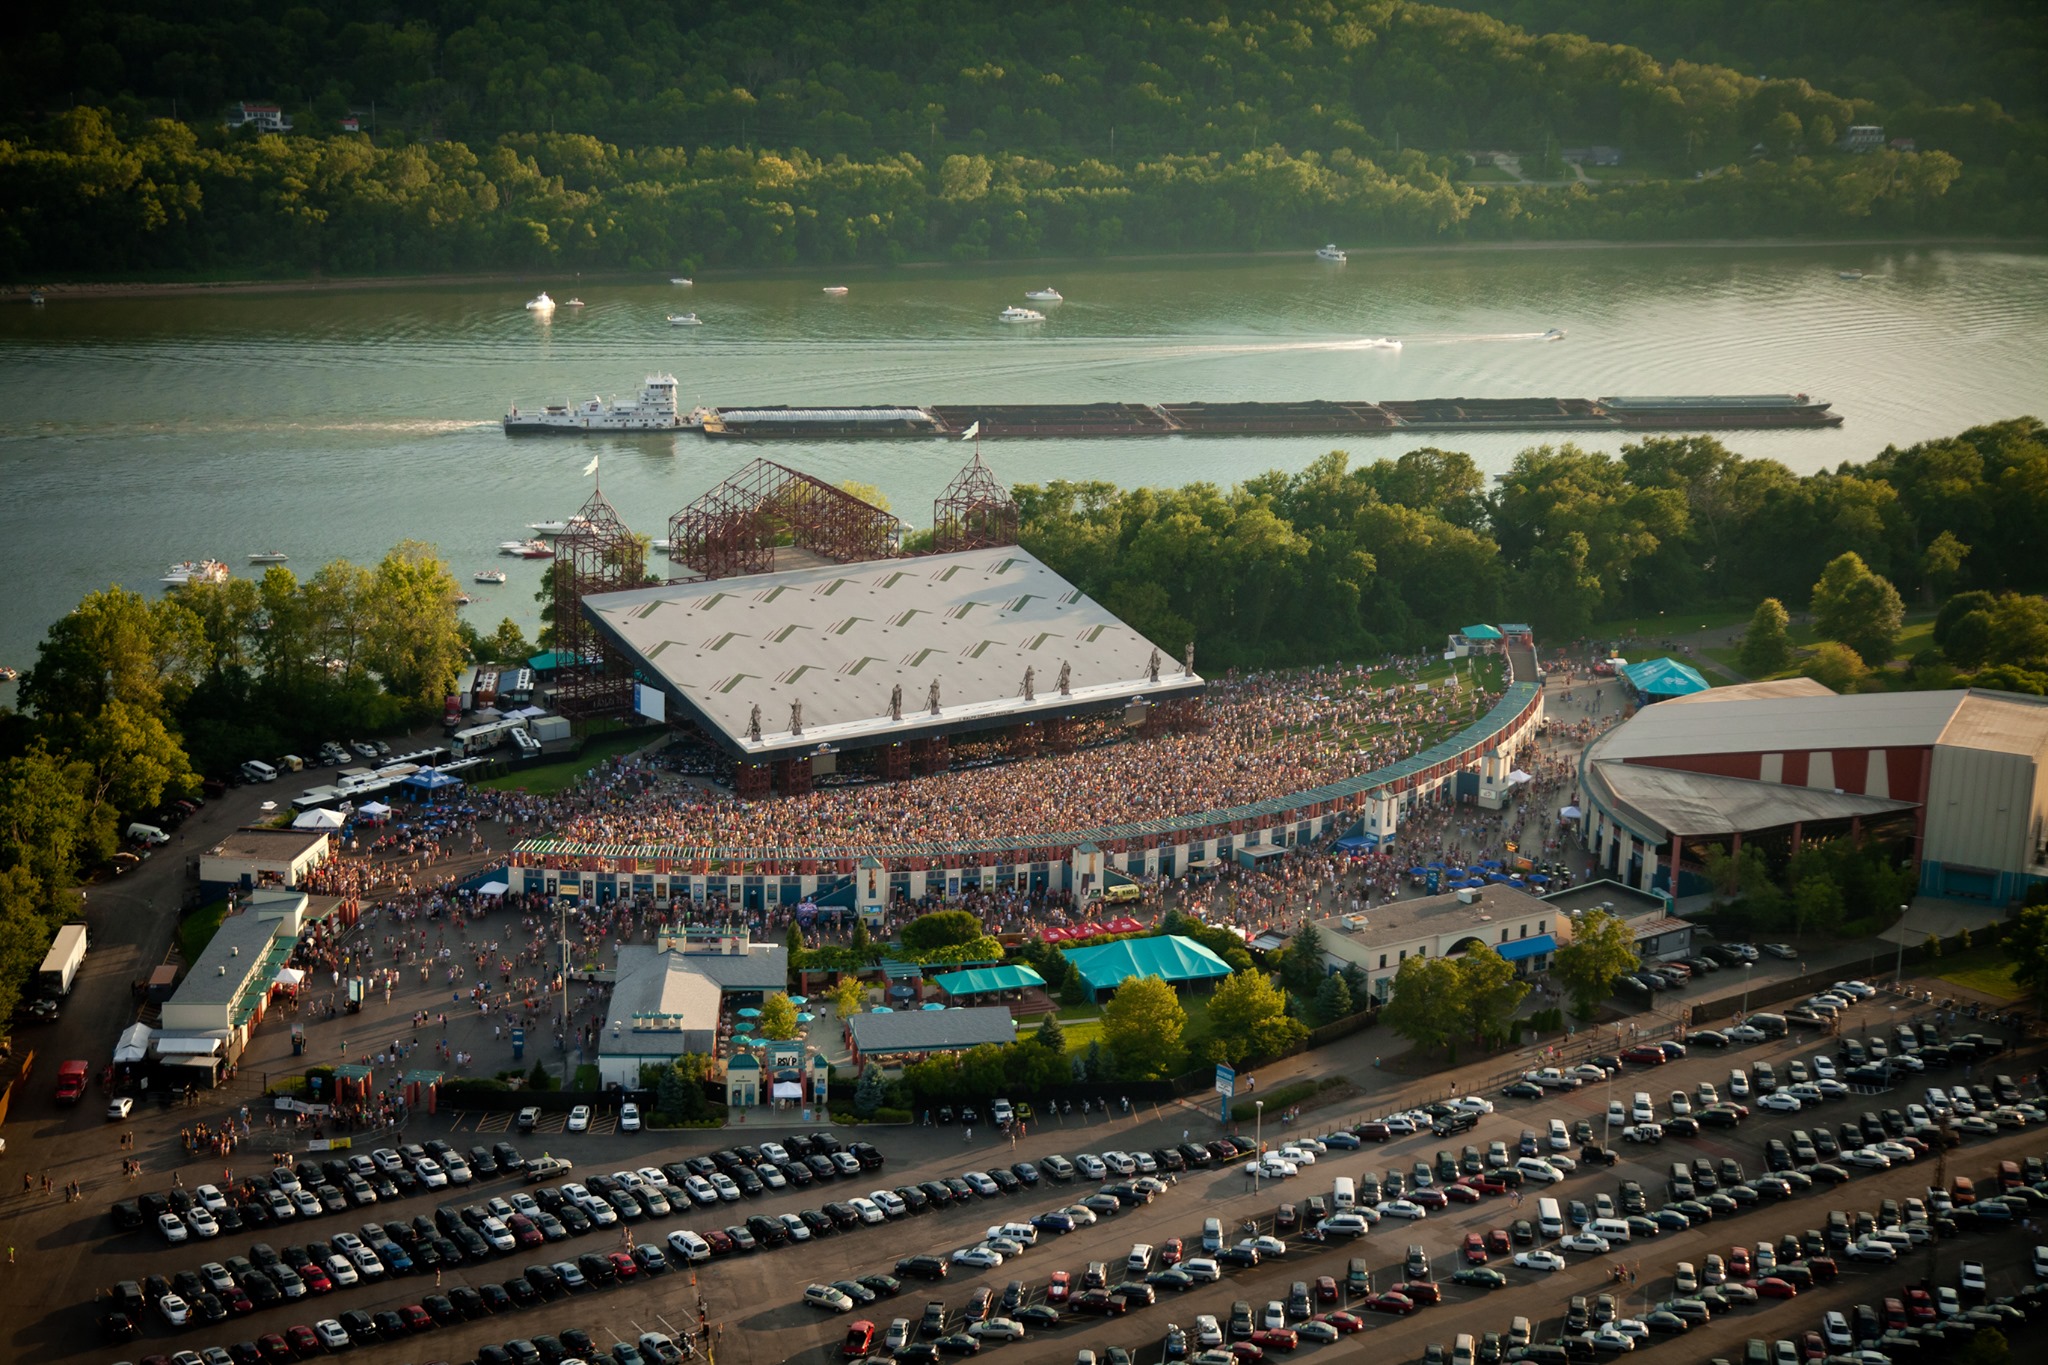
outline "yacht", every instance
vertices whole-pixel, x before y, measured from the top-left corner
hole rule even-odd
[[[999,316],[999,321],[1006,323],[1035,323],[1045,321],[1045,315],[1037,310],[1012,306],[1003,309]]]
[[[1327,244],[1317,250],[1316,255],[1318,259],[1329,262],[1343,263],[1348,260],[1347,253],[1340,249],[1334,244]]]
[[[273,550],[262,552],[252,553],[247,556],[247,561],[253,565],[263,565],[284,564],[288,562],[288,557],[285,553]]]
[[[474,581],[480,584],[497,584],[501,585],[507,582],[508,577],[505,572],[498,570],[480,570],[473,575]]]
[[[638,399],[605,401],[596,397],[577,404],[548,404],[538,410],[513,407],[502,421],[507,436],[538,434],[580,435],[609,432],[672,431],[683,425],[677,412],[677,381],[671,374],[648,375]]]
[[[673,327],[702,326],[702,320],[693,312],[681,314],[667,314],[667,322]]]
[[[557,305],[544,290],[533,299],[524,304],[527,311],[538,312],[552,312]]]
[[[828,286],[823,288],[822,292],[828,295],[837,296],[841,296],[845,295],[849,292],[847,286],[840,285],[836,286]]]
[[[186,561],[172,565],[161,581],[167,589],[177,589],[193,584],[214,584],[226,582],[231,574],[225,563],[209,559],[198,561]]]
[[[1024,297],[1028,300],[1036,302],[1063,302],[1063,296],[1056,288],[1049,286],[1044,288],[1026,291]]]

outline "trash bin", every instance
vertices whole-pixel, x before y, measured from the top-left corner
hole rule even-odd
[[[524,1028],[514,1028],[511,1032],[512,1056],[514,1061],[523,1060],[523,1056],[526,1036]]]

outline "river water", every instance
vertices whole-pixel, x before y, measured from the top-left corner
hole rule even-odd
[[[45,627],[91,589],[118,582],[153,595],[169,562],[214,556],[246,573],[249,552],[280,549],[303,575],[335,556],[372,562],[401,537],[435,542],[478,601],[469,611],[486,631],[507,613],[531,630],[539,565],[496,556],[496,544],[579,505],[590,488],[579,470],[600,452],[605,493],[635,530],[661,537],[669,514],[760,453],[837,481],[856,477],[884,489],[899,514],[919,525],[968,452],[953,442],[714,444],[696,436],[507,441],[495,421],[508,405],[634,393],[648,371],[676,373],[686,405],[1383,398],[1808,391],[1847,418],[1839,430],[1726,433],[1732,448],[1807,472],[1990,420],[2048,412],[2048,254],[1994,249],[1686,247],[1358,254],[1345,266],[1300,259],[996,267],[707,280],[689,289],[536,275],[529,284],[58,301],[0,310],[0,478],[14,512],[0,551],[9,605],[0,615],[0,663],[28,664]],[[1340,442],[1326,437],[994,442],[982,454],[1004,483],[1062,478],[1145,483],[1230,482],[1269,468],[1298,468]],[[1491,473],[1546,437],[1524,433],[1351,439],[1354,459],[1386,458],[1427,443],[1467,450]],[[1066,294],[1043,325],[1001,326],[996,312],[1047,282]],[[539,319],[521,305],[538,288],[588,305]],[[468,584],[482,568],[507,569],[506,587]],[[667,327],[667,311],[701,314],[701,328]],[[1614,451],[1622,437],[1579,435],[1580,444]]]

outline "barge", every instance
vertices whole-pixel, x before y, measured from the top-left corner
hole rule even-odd
[[[960,438],[972,429],[980,438],[1394,434],[1399,432],[1728,430],[1837,428],[1844,419],[1824,400],[1790,394],[1739,395],[1412,399],[1376,402],[1343,400],[1218,403],[1116,403],[818,407],[762,406],[703,410],[700,430],[711,439]]]

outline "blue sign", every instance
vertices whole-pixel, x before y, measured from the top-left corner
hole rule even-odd
[[[1233,1067],[1218,1063],[1215,1075],[1215,1090],[1227,1098],[1233,1097],[1236,1073]]]

